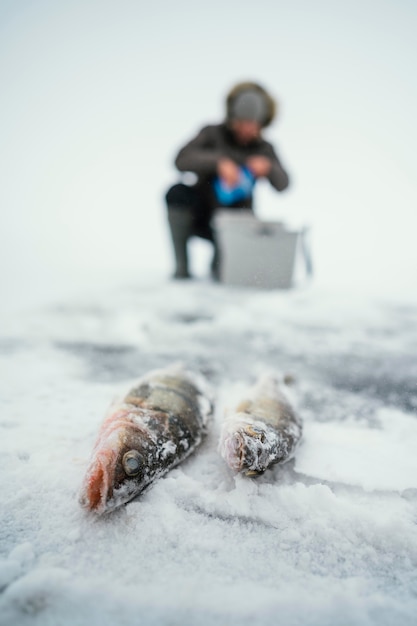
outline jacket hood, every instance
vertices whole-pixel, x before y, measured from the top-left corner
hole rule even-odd
[[[238,95],[246,91],[254,91],[260,94],[264,98],[267,112],[264,120],[262,123],[262,127],[264,128],[271,124],[271,123],[276,116],[278,111],[277,103],[274,99],[262,86],[257,83],[249,81],[236,84],[229,92],[226,97],[226,121],[229,122],[232,118],[233,104]]]

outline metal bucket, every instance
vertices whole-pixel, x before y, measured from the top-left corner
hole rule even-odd
[[[221,255],[220,280],[224,284],[240,286],[257,287],[263,289],[287,289],[293,287],[299,275],[300,263],[304,266],[304,276],[310,276],[312,272],[311,259],[309,252],[307,239],[308,229],[294,230],[289,229],[281,222],[264,221],[257,219],[251,211],[219,210],[214,219],[214,223]]]

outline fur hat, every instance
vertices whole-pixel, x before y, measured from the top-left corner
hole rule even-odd
[[[247,81],[240,83],[234,86],[228,94],[226,100],[226,118],[228,122],[234,119],[246,119],[256,121],[260,123],[261,127],[265,127],[270,124],[276,115],[277,111],[277,105],[275,101],[265,89],[256,83]]]

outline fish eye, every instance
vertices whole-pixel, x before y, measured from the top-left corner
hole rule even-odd
[[[140,472],[143,462],[142,456],[135,450],[130,450],[124,454],[122,461],[123,466],[125,473],[129,476],[136,476]]]

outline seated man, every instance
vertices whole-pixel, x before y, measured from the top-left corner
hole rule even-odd
[[[204,127],[196,136],[179,151],[175,161],[176,167],[183,172],[194,172],[197,176],[197,181],[192,187],[181,183],[170,188],[166,195],[168,218],[173,244],[176,265],[174,278],[190,278],[187,250],[187,243],[190,237],[197,236],[211,241],[215,248],[211,268],[213,278],[218,279],[220,258],[214,230],[211,221],[216,208],[223,207],[230,209],[252,209],[252,194],[253,184],[257,178],[266,177],[277,191],[282,191],[288,186],[289,180],[271,144],[262,138],[262,130],[272,122],[276,111],[276,105],[273,99],[260,85],[250,82],[237,84],[226,98],[226,118],[223,123]]]

